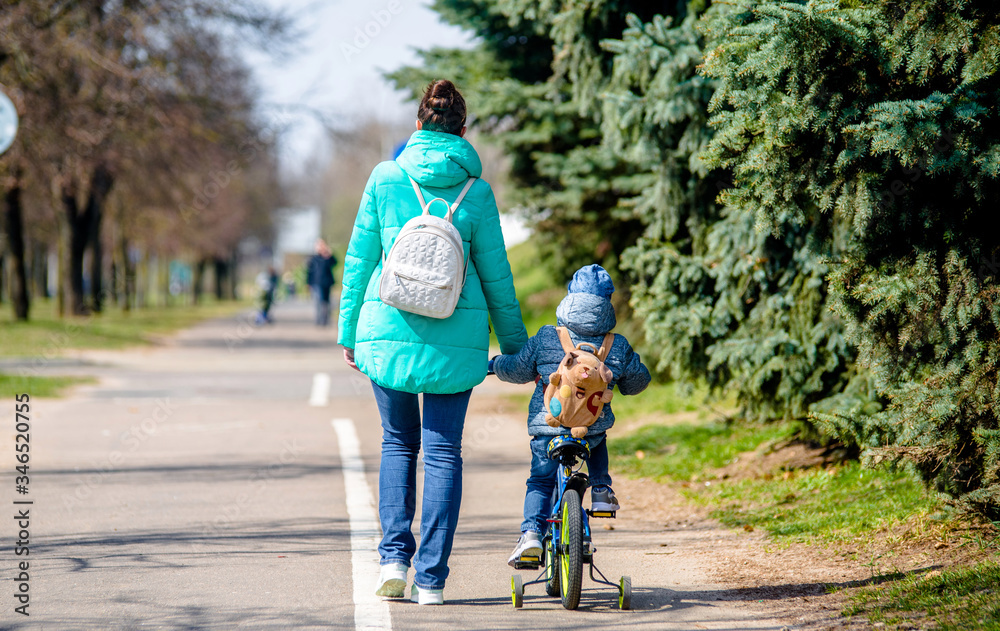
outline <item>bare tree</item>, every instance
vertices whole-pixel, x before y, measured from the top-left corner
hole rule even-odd
[[[57,3],[34,0],[0,1],[0,84],[13,87],[20,109],[27,114],[21,147],[2,161],[7,220],[11,255],[23,271],[24,245],[20,206],[23,170],[28,168],[46,182],[60,210],[65,267],[60,284],[75,315],[102,307],[105,208],[118,186],[124,192],[118,203],[118,246],[127,251],[126,213],[174,213],[182,229],[167,220],[157,250],[177,253],[177,245],[163,242],[198,234],[196,222],[231,235],[245,221],[250,201],[238,199],[233,188],[215,196],[198,211],[195,223],[183,203],[209,188],[202,175],[225,172],[228,184],[269,161],[233,166],[234,159],[247,145],[260,154],[271,151],[268,145],[251,141],[259,136],[260,126],[255,119],[255,99],[248,73],[227,51],[226,40],[247,36],[270,42],[284,32],[286,22],[248,1],[170,0],[97,0]],[[89,305],[84,292],[84,254],[91,252]],[[128,277],[128,252],[118,255]],[[229,238],[229,254],[236,250]]]

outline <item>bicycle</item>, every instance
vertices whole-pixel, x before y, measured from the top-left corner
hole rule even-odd
[[[590,566],[590,578],[593,582],[616,587],[619,593],[618,600],[620,610],[629,610],[631,605],[631,578],[623,575],[617,584],[612,582],[594,565],[593,558],[596,548],[592,544],[589,517],[602,518],[615,518],[615,512],[596,512],[582,508],[581,499],[589,484],[589,476],[578,469],[590,453],[586,440],[569,436],[557,436],[550,441],[547,451],[548,457],[559,463],[556,491],[548,520],[550,526],[542,541],[542,557],[521,557],[515,564],[515,569],[537,569],[544,565],[542,573],[535,580],[524,583],[520,574],[513,575],[511,581],[513,607],[520,609],[523,605],[524,587],[545,582],[546,595],[561,597],[563,607],[570,610],[578,608],[581,593],[584,563]],[[601,579],[594,576],[595,571]]]

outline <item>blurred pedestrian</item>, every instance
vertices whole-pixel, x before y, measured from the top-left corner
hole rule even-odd
[[[270,311],[274,303],[276,291],[278,286],[278,275],[274,265],[269,265],[267,270],[259,273],[256,282],[259,292],[260,309],[256,319],[257,324],[272,323]]]
[[[297,292],[297,288],[294,274],[290,271],[286,271],[282,276],[282,280],[285,290],[285,294],[288,299],[291,299],[295,297]]]
[[[418,108],[416,131],[396,160],[380,163],[372,172],[361,201],[347,255],[340,304],[339,340],[347,363],[370,377],[381,417],[383,436],[379,483],[379,516],[384,535],[379,546],[381,569],[376,594],[386,597],[404,597],[411,560],[415,569],[411,599],[421,604],[442,604],[449,559],[458,520],[462,491],[461,438],[472,388],[484,380],[487,373],[490,319],[504,354],[517,353],[527,340],[502,235],[498,209],[489,183],[479,179],[483,166],[475,149],[465,138],[466,105],[462,96],[450,81],[442,80],[429,85]],[[388,252],[403,226],[422,212],[421,196],[440,197],[455,207],[449,217],[460,235],[468,266],[457,307],[449,317],[435,318],[391,307],[379,298],[383,254]],[[417,456],[423,446],[424,480],[419,551],[410,528],[415,515]],[[418,398],[423,393],[422,419]]]
[[[335,283],[334,272],[337,262],[326,242],[321,238],[316,241],[315,249],[316,253],[308,260],[307,271],[307,284],[311,288],[316,304],[316,325],[325,327],[329,325],[330,315],[330,298],[332,289]]]

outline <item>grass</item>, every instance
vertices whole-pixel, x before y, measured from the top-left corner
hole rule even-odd
[[[556,323],[556,308],[566,294],[565,282],[561,279],[553,277],[549,269],[539,264],[540,260],[537,245],[530,240],[511,248],[508,254],[514,278],[517,298],[521,306],[524,323],[529,335],[534,335],[543,325]]]
[[[534,335],[543,325],[556,323],[555,311],[558,304],[566,294],[565,284],[561,279],[553,278],[549,269],[541,265],[537,245],[530,239],[509,249],[507,253],[513,276],[517,298],[521,307],[522,317],[529,336]],[[491,333],[491,342],[494,347],[498,345],[495,335]]]
[[[728,484],[717,484],[714,490],[702,494],[702,499],[719,507],[712,514],[728,526],[747,526],[763,529],[776,537],[787,537],[800,541],[810,541],[817,538],[829,542],[853,541],[876,532],[884,532],[907,521],[912,515],[925,515],[934,511],[939,505],[926,491],[921,483],[906,472],[886,469],[865,469],[856,460],[839,466],[789,471],[787,476],[773,479],[750,479]]]
[[[116,349],[152,343],[156,336],[169,334],[206,319],[231,315],[247,307],[248,303],[210,303],[198,306],[182,306],[126,312],[113,309],[99,315],[59,319],[54,301],[35,301],[32,306],[31,319],[27,322],[19,322],[13,319],[9,309],[0,312],[0,357],[47,359],[60,356],[71,350],[82,349]],[[45,398],[62,396],[72,386],[95,382],[91,377],[63,376],[24,376],[0,373],[0,400],[26,391],[33,397]]]
[[[148,344],[157,336],[171,333],[206,319],[232,315],[247,307],[249,303],[210,303],[198,306],[180,306],[165,308],[147,309],[124,312],[115,308],[94,316],[58,318],[54,301],[36,301],[32,306],[31,319],[27,322],[14,321],[8,308],[0,312],[0,357],[48,357],[59,356],[72,349],[115,349]]]
[[[799,428],[793,423],[756,424],[712,422],[704,424],[650,425],[624,437],[612,437],[608,445],[616,467],[627,474],[683,483],[686,487],[685,492],[695,502],[712,507],[712,516],[731,527],[760,528],[777,538],[799,541],[847,541],[901,524],[914,515],[932,513],[939,505],[909,473],[886,468],[866,469],[854,461],[823,468],[797,469],[756,477],[736,477],[728,479],[719,470],[736,462],[739,454],[763,450],[793,438]]]
[[[866,587],[853,596],[851,605],[845,612],[846,616],[864,615],[871,623],[881,623],[888,628],[912,628],[912,621],[916,618],[924,622],[931,620],[939,631],[965,631],[973,629],[1000,630],[1000,564],[993,561],[984,561],[974,565],[941,571],[920,572],[902,576],[896,574],[885,577],[888,581],[877,586]]]
[[[710,475],[708,471],[726,465],[742,452],[752,451],[765,442],[782,439],[790,435],[790,430],[780,426],[762,427],[758,432],[746,426],[721,422],[712,422],[704,424],[648,425],[625,436],[609,435],[609,451],[616,469],[630,475],[666,481],[684,482],[702,479]]]
[[[685,412],[697,412],[704,413],[708,412],[703,403],[707,392],[707,388],[697,387],[688,393],[672,383],[654,383],[637,396],[626,396],[616,393],[612,403],[616,419],[622,421],[638,420],[655,415],[670,415]]]
[[[834,545],[846,555],[871,560],[873,579],[869,585],[856,589],[845,615],[866,617],[872,624],[881,623],[888,629],[934,628],[943,630],[1000,629],[1000,565],[996,560],[995,528],[986,539],[965,537],[961,553],[953,557],[953,566],[929,572],[879,574],[875,566],[896,555],[898,544],[908,540],[917,544],[947,538],[964,527],[956,518],[941,519],[942,503],[907,471],[887,468],[867,469],[855,461],[809,468],[789,468],[749,475],[743,469],[748,451],[759,457],[790,442],[799,428],[793,423],[758,424],[710,421],[698,423],[650,424],[623,436],[610,435],[609,446],[613,469],[626,475],[647,477],[678,485],[689,500],[712,509],[710,515],[729,527],[766,531],[778,545],[796,542],[823,546]]]
[[[76,385],[95,383],[96,379],[89,377],[68,377],[64,376],[48,377],[26,376],[25,377],[0,374],[0,399],[9,400],[18,394],[27,393],[33,397],[44,398],[54,398],[62,396],[66,390]]]

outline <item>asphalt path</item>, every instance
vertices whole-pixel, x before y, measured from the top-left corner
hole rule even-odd
[[[443,607],[422,607],[407,601],[384,601],[375,597],[377,522],[375,515],[380,428],[369,382],[343,364],[333,330],[313,327],[307,303],[285,303],[275,308],[276,324],[254,328],[245,316],[208,322],[183,332],[162,346],[127,351],[76,353],[67,359],[23,361],[36,373],[94,374],[99,384],[78,388],[69,399],[31,401],[29,493],[15,492],[14,401],[0,402],[6,431],[0,449],[0,500],[33,502],[9,507],[10,516],[29,510],[28,543],[16,544],[21,528],[15,519],[0,520],[0,628],[7,629],[533,629],[782,629],[781,621],[716,597],[720,590],[694,558],[656,554],[653,530],[639,522],[620,523],[614,531],[595,529],[598,567],[612,580],[630,574],[633,586],[632,611],[619,611],[616,589],[585,581],[579,610],[566,611],[538,585],[528,587],[522,610],[511,607],[508,554],[517,536],[529,455],[523,414],[504,413],[495,404],[496,396],[522,389],[490,379],[475,391],[464,437],[464,500]],[[15,612],[22,583],[28,585],[28,617]],[[29,561],[28,581],[18,580],[20,561]],[[16,547],[28,548],[28,555],[16,556]]]

